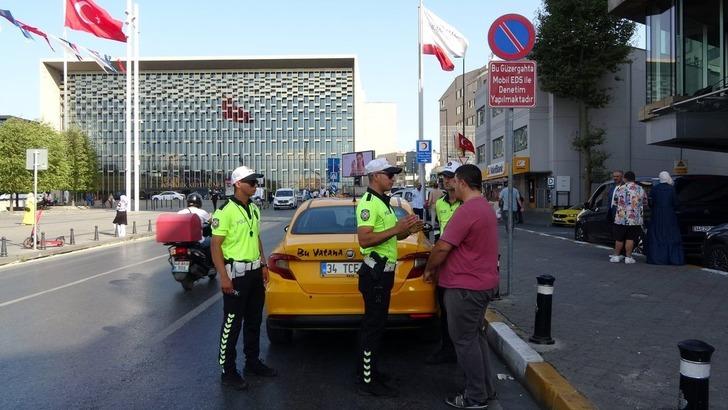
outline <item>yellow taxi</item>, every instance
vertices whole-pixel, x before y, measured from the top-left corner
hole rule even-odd
[[[577,217],[582,210],[582,206],[572,206],[572,207],[564,209],[557,210],[552,213],[552,225],[575,226]]]
[[[357,272],[362,260],[356,232],[356,199],[330,198],[307,200],[294,215],[282,241],[268,257],[269,280],[266,290],[267,333],[271,343],[291,342],[294,329],[357,329],[364,311],[363,299],[358,289]],[[432,245],[422,231],[398,242],[398,258],[387,326],[391,328],[417,328],[431,326],[436,320],[435,285],[425,283],[422,278]],[[391,203],[396,214],[400,218],[413,213],[407,201],[393,197]]]

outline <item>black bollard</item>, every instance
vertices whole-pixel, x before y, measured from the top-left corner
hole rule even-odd
[[[1,239],[0,250],[0,257],[6,257],[8,256],[7,251],[7,247],[6,243],[7,241],[6,237],[3,236]]]
[[[551,337],[551,321],[552,305],[553,285],[555,278],[550,275],[541,275],[537,277],[538,288],[536,316],[535,321],[534,334],[528,340],[537,344],[554,344],[554,341]]]
[[[94,235],[93,241],[99,241],[99,237],[98,226],[95,226]]]
[[[681,358],[680,365],[680,376],[678,406],[678,410],[709,410],[709,387],[710,365],[711,356],[714,351],[714,347],[700,340],[689,339],[678,343]]]
[[[75,239],[74,230],[72,227],[70,230],[70,237],[69,244],[71,245],[75,245]]]
[[[45,233],[43,232],[41,232],[40,246],[39,249],[44,250],[46,249],[45,238]]]
[[[151,220],[148,220],[148,232],[152,232],[152,225]]]
[[[137,221],[133,221],[132,228],[132,234],[136,234],[137,233],[136,222]]]

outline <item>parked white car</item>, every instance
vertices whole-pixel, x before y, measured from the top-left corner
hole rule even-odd
[[[154,200],[174,200],[178,199],[184,201],[186,197],[182,194],[178,192],[174,191],[164,191],[160,193],[152,196],[151,199]]]
[[[273,206],[274,210],[282,208],[286,208],[295,209],[297,206],[297,200],[293,188],[283,188],[276,191],[273,200]]]

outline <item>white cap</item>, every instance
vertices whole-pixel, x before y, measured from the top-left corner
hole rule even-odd
[[[237,182],[241,180],[255,180],[263,177],[263,174],[254,173],[255,171],[245,166],[242,166],[235,169],[231,174],[231,184],[235,184]]]
[[[378,172],[389,172],[395,174],[402,172],[402,168],[396,167],[389,164],[387,160],[383,158],[378,158],[372,160],[366,164],[365,169],[367,174]]]
[[[454,176],[455,172],[461,165],[459,162],[455,161],[449,161],[440,173],[440,174],[444,174],[446,176]]]

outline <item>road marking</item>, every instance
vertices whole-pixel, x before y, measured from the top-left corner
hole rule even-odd
[[[163,330],[152,339],[151,344],[156,344],[161,342],[203,312],[212,305],[222,298],[222,293],[218,292],[201,304],[174,322],[169,326]]]
[[[77,285],[96,278],[120,271],[129,268],[140,265],[162,258],[169,258],[167,254],[154,257],[138,262],[120,267],[82,279],[72,282],[53,288],[5,302],[0,303],[0,308],[7,306],[39,296],[69,287]]]
[[[527,229],[523,228],[515,228],[515,229],[526,232],[546,237],[562,240],[568,241],[578,245],[586,245],[594,247],[601,249],[613,251],[613,248],[608,246],[581,241],[576,240],[564,237],[546,233]],[[632,256],[636,256],[645,257],[641,254],[636,252]]]
[[[728,272],[718,270],[714,269],[706,268],[701,268],[701,270],[711,273],[718,274],[724,276],[728,276]]]

